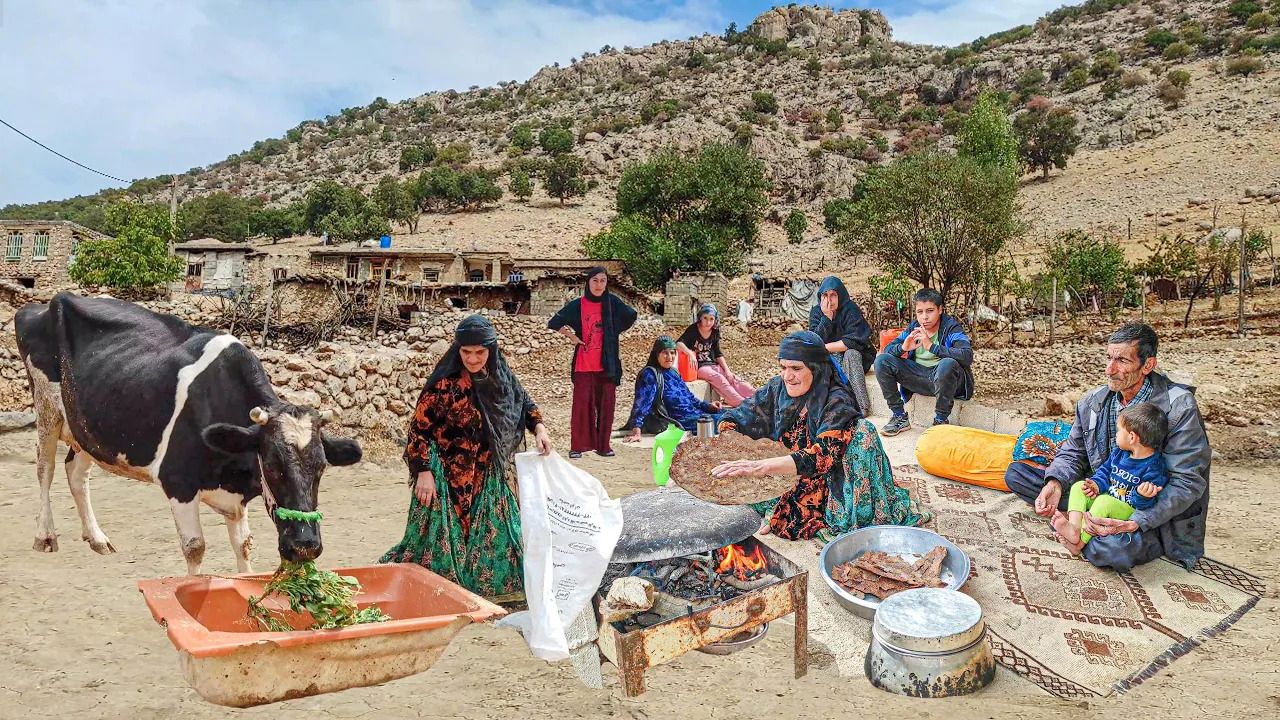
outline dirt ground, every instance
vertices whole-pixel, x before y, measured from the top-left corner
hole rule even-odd
[[[1273,516],[1280,493],[1274,481],[1277,464],[1256,457],[1233,461],[1222,452],[1214,467],[1208,555],[1263,576],[1270,586],[1267,595],[1239,623],[1123,697],[1070,704],[1047,697],[993,692],[951,701],[913,701],[877,691],[862,679],[838,676],[828,653],[813,645],[808,677],[792,679],[790,632],[785,620],[758,647],[727,658],[692,653],[648,673],[648,694],[634,700],[624,699],[609,666],[603,692],[584,688],[569,667],[534,660],[516,633],[483,625],[464,630],[430,671],[397,682],[234,713],[246,717],[490,718],[527,716],[654,718],[827,717],[850,712],[898,713],[965,720],[1014,714],[1021,717],[1257,717],[1280,712],[1280,672],[1274,668],[1280,641],[1280,568]],[[157,488],[95,472],[92,483],[97,517],[119,552],[100,557],[78,540],[78,517],[62,476],[55,480],[53,498],[61,552],[41,555],[30,550],[38,501],[34,469],[34,432],[0,435],[0,611],[8,620],[0,650],[0,718],[206,718],[231,716],[234,712],[203,702],[182,678],[175,653],[162,628],[153,622],[134,584],[138,580],[185,572],[167,502]],[[329,470],[323,481],[325,567],[371,563],[401,536],[408,497],[403,466],[392,458]],[[991,350],[979,371],[979,391],[1007,406],[1033,410],[1053,383],[1091,385],[1099,366],[1100,345],[1056,346],[1051,351]],[[1166,346],[1162,359],[1197,370],[1197,383],[1223,386],[1230,396],[1240,387],[1262,386],[1271,400],[1280,395],[1272,364],[1278,348],[1273,337],[1247,340],[1191,339]],[[649,487],[648,452],[619,445],[616,459],[586,458],[581,462],[617,497]],[[548,374],[538,397],[561,449],[567,440],[568,388],[549,379],[562,363],[536,362]],[[218,517],[205,512],[206,572],[231,573],[234,563]],[[1230,445],[1232,434],[1245,429],[1274,446],[1272,401],[1255,408],[1258,423],[1242,428],[1215,423],[1210,431],[1215,446]],[[251,509],[251,525],[257,534],[256,568],[273,567],[275,537],[259,502]],[[737,364],[760,381],[769,374],[770,353],[762,346],[740,351]],[[1061,358],[1079,358],[1080,368],[1046,374]],[[630,406],[629,388],[620,391],[619,414]],[[629,356],[648,343],[633,338],[627,342]],[[533,361],[519,372],[536,375]]]

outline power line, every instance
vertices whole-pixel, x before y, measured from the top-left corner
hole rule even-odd
[[[127,181],[105,173],[83,164],[51,148],[28,135],[1,118],[0,123],[12,130],[23,137],[44,149],[82,168],[116,181],[123,183],[127,183]]]

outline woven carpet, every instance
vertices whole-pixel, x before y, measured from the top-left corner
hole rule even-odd
[[[994,657],[1003,668],[996,683],[1010,694],[1039,693],[1013,678],[1021,677],[1046,694],[1068,699],[1104,697],[1134,686],[1239,620],[1262,596],[1265,586],[1259,577],[1206,557],[1190,571],[1162,559],[1121,574],[1095,568],[1085,561],[1071,556],[1055,541],[1049,523],[1013,494],[939,480],[910,465],[897,468],[897,481],[936,516],[926,527],[945,536],[968,554],[974,570],[963,590],[983,606]],[[812,641],[829,652],[841,675],[861,675],[863,656],[870,637],[870,623],[837,605],[817,566],[817,542],[789,542],[768,537],[769,545],[810,570],[810,624]]]

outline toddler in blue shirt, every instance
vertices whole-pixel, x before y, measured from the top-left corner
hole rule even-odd
[[[1066,520],[1055,524],[1055,529],[1065,538],[1080,536],[1081,544],[1089,543],[1092,536],[1083,530],[1083,517],[1086,511],[1091,517],[1128,520],[1135,511],[1148,509],[1155,505],[1157,496],[1168,480],[1162,455],[1159,451],[1168,433],[1167,415],[1156,405],[1145,401],[1126,408],[1119,413],[1116,426],[1116,448],[1090,479],[1075,483],[1070,489]]]

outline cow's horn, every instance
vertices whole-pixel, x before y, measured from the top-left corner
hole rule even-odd
[[[268,412],[259,407],[254,407],[249,414],[251,419],[255,424],[264,426],[270,421],[270,416]]]
[[[319,411],[319,417],[322,423],[330,423],[334,421],[336,417],[335,412],[331,409],[327,409]]]

